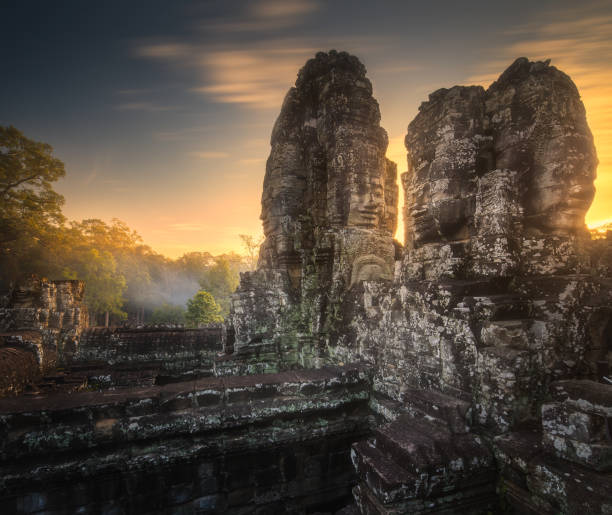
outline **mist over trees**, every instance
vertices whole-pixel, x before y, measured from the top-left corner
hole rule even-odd
[[[188,300],[202,307],[216,321],[228,315],[231,294],[239,282],[239,272],[250,269],[253,265],[256,250],[246,245],[247,256],[230,253],[214,256],[207,252],[190,252],[174,260],[157,253],[144,243],[139,235],[122,221],[115,219],[108,223],[98,219],[67,221],[62,213],[63,197],[53,190],[52,183],[65,175],[64,164],[52,155],[52,149],[49,145],[30,140],[14,127],[0,127],[0,290],[5,291],[31,274],[52,279],[83,279],[86,283],[86,301],[93,324],[130,322],[189,324],[203,323],[194,316],[188,317]],[[200,290],[210,295],[213,301],[200,294]]]

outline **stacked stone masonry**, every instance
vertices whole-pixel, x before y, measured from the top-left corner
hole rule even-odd
[[[612,439],[612,237],[590,240],[583,218],[593,198],[597,157],[579,93],[569,77],[546,62],[517,59],[489,88],[457,86],[432,93],[409,125],[405,139],[408,171],[403,173],[405,246],[393,240],[398,214],[397,166],[385,158],[387,137],[365,68],[354,56],[330,50],[308,61],[286,96],[272,134],[262,196],[262,218],[265,237],[256,271],[242,274],[225,326],[193,330],[161,328],[86,330],[81,326],[72,346],[56,345],[57,353],[95,392],[18,397],[0,400],[2,447],[1,497],[16,512],[294,513],[383,514],[423,513],[612,513]],[[18,328],[11,320],[25,320],[25,311],[0,314],[13,333],[4,337],[5,348],[24,372],[4,389],[10,393],[27,383],[38,343],[31,330],[46,316],[31,314]]]
[[[227,513],[302,513],[342,506],[348,502],[354,477],[349,458],[349,443],[368,432],[368,376],[363,370],[346,367],[242,377],[211,378],[159,387],[53,396],[39,399],[6,399],[0,403],[2,481],[0,491],[4,513],[104,513],[108,512]]]
[[[612,353],[612,293],[606,243],[591,241],[583,220],[592,199],[597,157],[578,91],[569,77],[547,63],[518,59],[486,90],[480,87],[456,87],[436,91],[423,103],[406,136],[408,171],[401,176],[405,195],[405,250],[394,254],[393,277],[372,264],[372,274],[362,272],[363,247],[348,244],[355,229],[345,210],[328,210],[339,186],[332,179],[337,161],[351,164],[361,140],[351,130],[351,117],[339,115],[335,96],[318,97],[318,91],[329,93],[343,80],[343,105],[352,106],[367,132],[369,98],[360,88],[364,69],[345,54],[319,54],[301,71],[295,88],[289,92],[273,133],[262,202],[262,216],[267,237],[257,272],[243,279],[235,299],[231,322],[236,329],[237,352],[232,359],[247,366],[249,350],[269,345],[272,367],[311,366],[321,362],[364,362],[373,371],[372,411],[388,422],[370,438],[353,446],[353,458],[360,480],[354,493],[362,513],[480,512],[507,506],[521,512],[520,497],[526,506],[545,495],[535,487],[519,496],[505,495],[495,472],[506,467],[493,442],[496,436],[537,429],[542,435],[542,425],[556,410],[542,411],[555,394],[551,387],[557,381],[581,379],[594,388],[609,375]],[[309,165],[302,161],[306,148],[322,144],[320,184],[334,185],[324,209],[311,192]],[[439,414],[455,402],[466,406],[473,448],[465,452],[454,448],[456,426]],[[356,149],[326,145],[330,140],[326,129],[347,124],[342,133],[352,135]],[[331,103],[324,116],[303,113],[301,90],[316,92],[307,98]],[[360,242],[378,238],[383,225],[358,226]],[[567,459],[579,444],[565,441],[567,457],[540,441],[544,455]],[[247,299],[268,298],[267,319],[248,307]],[[349,183],[363,171],[376,169],[363,157],[360,166],[344,172]],[[540,509],[571,511],[570,504],[539,503]],[[326,234],[332,242],[325,250],[311,235]],[[376,198],[377,180],[366,185],[365,197]],[[342,194],[350,212],[355,199],[350,188]],[[303,212],[321,214],[301,226]],[[433,477],[441,480],[441,490],[427,486]],[[304,130],[316,129],[316,138],[303,138]],[[380,208],[393,194],[383,189]],[[284,153],[286,138],[291,140],[292,153]],[[484,457],[470,470],[470,458]],[[609,477],[603,474],[598,481],[611,486]],[[321,112],[315,101],[307,112]],[[402,444],[416,453],[402,455]],[[415,409],[414,398],[428,399]],[[274,210],[294,206],[276,217]],[[265,332],[253,330],[264,320]],[[599,473],[592,463],[579,464]],[[467,475],[476,483],[462,482]],[[421,469],[425,477],[414,479]]]

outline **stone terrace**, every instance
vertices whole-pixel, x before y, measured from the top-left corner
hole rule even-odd
[[[348,503],[354,478],[349,456],[349,444],[368,433],[370,425],[367,409],[370,383],[367,373],[358,367],[328,367],[318,370],[288,372],[258,376],[209,378],[192,382],[125,391],[90,392],[34,398],[3,399],[0,403],[1,465],[0,504],[11,513],[63,513],[67,510],[83,513],[157,511],[188,512],[254,509],[257,513],[318,511],[316,507],[338,509]]]

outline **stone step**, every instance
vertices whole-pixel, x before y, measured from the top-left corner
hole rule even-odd
[[[393,422],[374,430],[374,438],[376,447],[382,452],[390,456],[407,471],[417,476],[440,473],[445,461],[444,457],[437,448],[435,440],[448,440],[451,436],[450,430],[442,426],[434,424],[423,419],[417,419],[408,415],[402,415]]]
[[[601,472],[612,472],[612,442],[610,438],[610,432],[612,424],[612,386],[587,380],[565,380],[552,383],[551,390],[553,401],[542,404],[542,442],[545,449],[560,458],[574,462]]]
[[[360,481],[353,489],[353,495],[362,515],[418,515],[433,514],[442,515],[500,513],[496,495],[494,480],[487,484],[483,484],[457,492],[432,498],[425,498],[411,499],[384,505],[366,483]]]
[[[472,421],[472,413],[470,403],[442,393],[438,391],[410,388],[402,391],[401,398],[404,403],[405,407],[410,413],[419,418],[428,417],[440,420],[449,428],[452,433],[463,434],[469,431]]]
[[[402,402],[394,400],[378,392],[373,392],[370,396],[369,405],[371,410],[386,422],[390,422],[396,419],[404,410],[404,405]]]
[[[378,500],[376,496],[364,482],[359,482],[353,489],[353,496],[360,512],[363,515],[400,515],[405,512],[402,511],[401,507],[385,506]]]
[[[468,297],[464,297],[463,302],[465,305],[470,306],[479,318],[492,321],[497,320],[505,320],[521,318],[531,318],[533,309],[531,301],[517,294],[509,294],[498,294]]]
[[[357,474],[384,504],[396,502],[401,499],[415,498],[424,493],[422,488],[423,482],[405,470],[389,457],[381,452],[372,441],[362,441],[352,445],[351,458]]]
[[[428,493],[479,484],[487,480],[486,476],[493,468],[493,456],[477,435],[471,434],[453,434],[445,425],[426,419],[416,419],[408,415],[402,415],[393,422],[374,431],[375,446],[402,468],[420,478],[427,477],[427,489]],[[485,477],[480,477],[483,472]]]

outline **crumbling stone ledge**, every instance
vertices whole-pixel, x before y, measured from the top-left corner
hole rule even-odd
[[[189,512],[240,512],[240,506],[294,505],[296,513],[306,513],[308,507],[321,503],[339,507],[348,502],[354,478],[349,456],[350,444],[369,432],[368,404],[370,381],[367,371],[359,367],[347,366],[255,376],[208,378],[193,382],[119,392],[92,392],[27,399],[5,399],[0,402],[0,478],[0,503],[16,513],[31,513],[43,510],[62,513],[67,509],[91,512],[118,509],[128,512],[161,511],[178,506]]]
[[[71,359],[71,364],[80,365],[94,362],[105,363],[110,371],[118,364],[129,364],[146,366],[157,364],[161,376],[172,378],[197,378],[213,375],[215,357],[222,351],[223,329],[222,325],[213,325],[209,327],[194,329],[175,327],[154,327],[148,326],[136,328],[95,328],[84,331],[81,336],[78,347]]]

